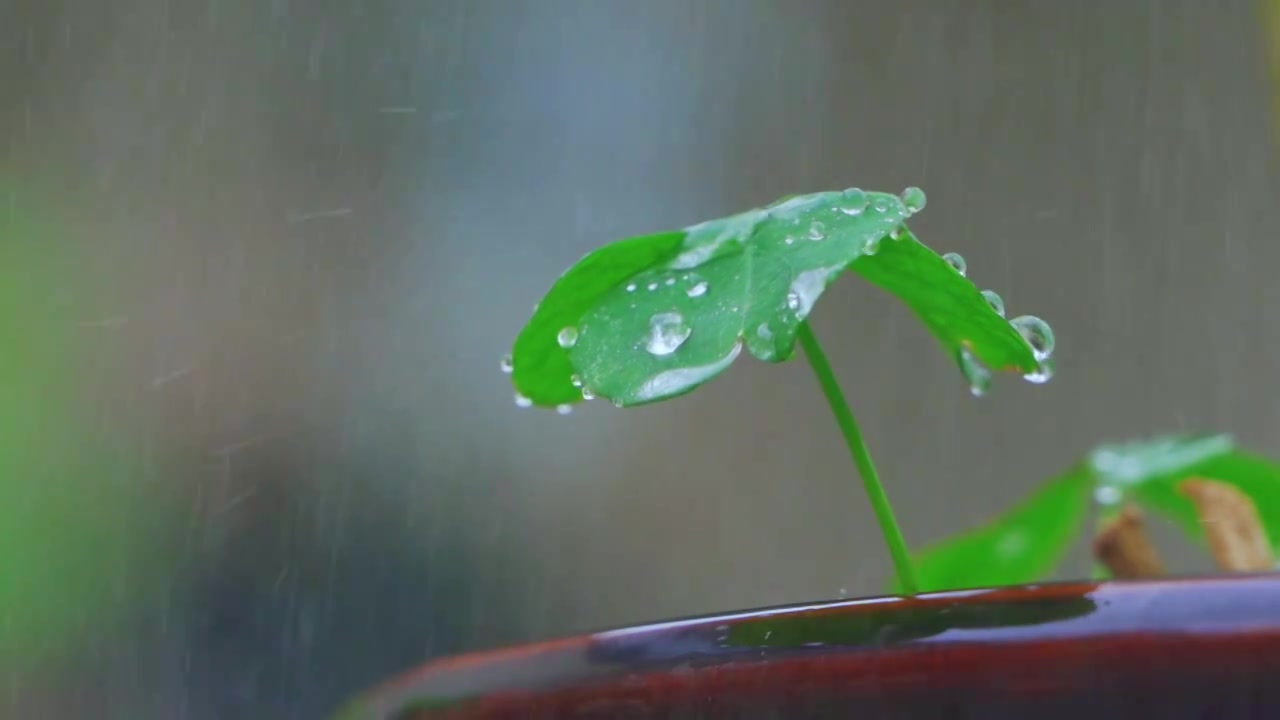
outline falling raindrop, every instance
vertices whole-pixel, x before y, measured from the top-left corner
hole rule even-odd
[[[560,404],[556,406],[556,411],[560,416],[569,415],[573,409],[572,405],[568,404]]]
[[[808,233],[809,240],[818,241],[823,240],[826,236],[826,229],[824,224],[819,221],[813,221],[810,225]]]
[[[514,401],[517,406],[523,408],[531,407],[533,403],[531,399],[517,392],[514,394]]]
[[[909,214],[914,214],[924,209],[927,199],[924,191],[917,187],[912,186],[903,190],[900,196],[901,201]]]
[[[983,290],[981,294],[993,311],[1002,317],[1005,317],[1005,306],[1003,300],[999,294],[991,290]]]
[[[557,341],[561,348],[572,348],[577,342],[579,335],[579,331],[574,326],[568,326],[561,329],[557,335]]]
[[[1036,360],[1041,361],[1047,360],[1053,353],[1055,345],[1055,340],[1053,332],[1047,323],[1035,316],[1026,315],[1012,319],[1010,323],[1031,347]]]
[[[505,374],[511,374],[514,369],[513,357],[509,354],[501,359],[500,365],[501,371]]]
[[[865,210],[867,205],[867,200],[865,192],[856,187],[847,189],[843,191],[841,204],[838,205],[838,209],[846,215],[855,216],[862,214]]]
[[[976,397],[984,395],[991,386],[992,372],[980,362],[967,347],[961,347],[958,358],[958,363],[967,382],[971,393]]]
[[[960,254],[952,252],[942,256],[945,261],[962,276],[966,275],[967,269],[967,265],[965,260]]]
[[[656,356],[665,356],[675,352],[688,338],[692,332],[692,328],[685,324],[682,316],[676,312],[666,312],[656,314],[650,318],[650,332],[646,342],[646,351]]]
[[[699,297],[705,294],[708,289],[708,283],[705,281],[700,281],[686,290],[688,297]]]

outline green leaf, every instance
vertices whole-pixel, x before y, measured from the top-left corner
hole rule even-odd
[[[582,400],[584,393],[609,399],[618,405],[637,405],[683,395],[725,370],[745,347],[756,358],[777,363],[792,356],[797,330],[827,286],[849,268],[905,301],[959,363],[976,391],[986,386],[985,365],[1043,380],[1048,371],[1019,331],[995,312],[975,286],[937,254],[923,245],[901,224],[912,213],[898,196],[850,190],[792,197],[769,206],[673,232],[622,240],[586,256],[554,285],[516,341],[512,357],[515,392],[538,406],[553,406]],[[922,193],[913,199],[913,208],[923,207]]]
[[[1088,511],[1092,473],[1087,465],[1081,464],[1045,485],[1010,510],[983,526],[948,539],[921,551],[915,555],[917,577],[922,591],[946,590],[1021,584],[1040,580],[1057,566],[1081,530]]]
[[[1280,463],[1239,450],[1229,435],[1213,436],[1165,436],[1147,440],[1099,447],[1090,455],[1089,464],[1097,479],[1098,496],[1116,507],[1126,500],[1132,500],[1144,508],[1170,517],[1192,540],[1203,540],[1203,532],[1192,502],[1180,494],[1178,488],[1182,481],[1195,477],[1219,481],[1235,486],[1253,500],[1273,548],[1280,549]]]

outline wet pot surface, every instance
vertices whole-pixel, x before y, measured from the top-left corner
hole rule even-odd
[[[1047,718],[1280,718],[1280,575],[1125,583],[1061,584],[793,606],[643,626],[434,662],[392,681],[361,698],[342,717],[404,720],[510,718]]]

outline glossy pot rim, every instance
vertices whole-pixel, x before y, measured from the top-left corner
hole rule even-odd
[[[1183,577],[1140,581],[1068,582],[935,592],[910,597],[886,596],[792,604],[648,623],[436,659],[400,674],[357,697],[340,714],[341,719],[392,718],[409,706],[444,706],[491,696],[548,693],[603,684],[622,678],[686,673],[692,668],[747,664],[776,665],[857,653],[868,663],[903,649],[993,648],[1051,643],[1057,646],[1082,645],[1120,636],[1153,645],[1159,638],[1194,638],[1199,642],[1242,637],[1273,638],[1280,648],[1280,574]]]

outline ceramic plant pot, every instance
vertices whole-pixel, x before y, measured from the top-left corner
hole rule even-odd
[[[507,718],[1014,718],[1280,718],[1280,574],[1089,584],[1056,584],[811,604],[668,622],[435,661],[367,693],[339,714],[343,720],[471,720]]]

